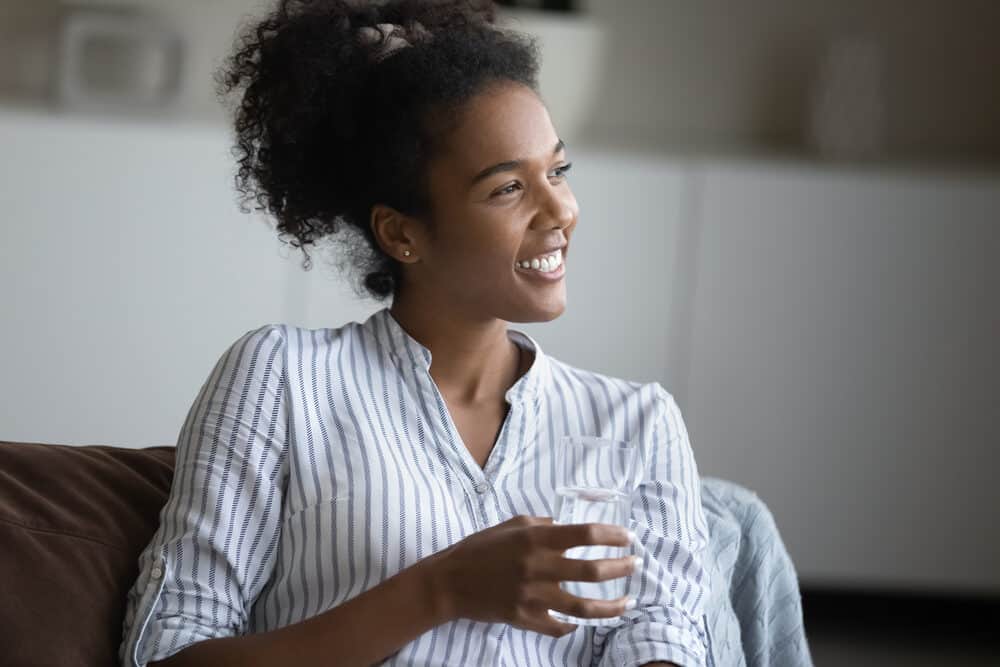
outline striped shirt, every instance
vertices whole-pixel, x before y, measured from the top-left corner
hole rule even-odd
[[[245,333],[221,356],[193,403],[178,438],[174,479],[156,532],[139,557],[139,575],[128,595],[119,656],[123,664],[139,666],[170,656],[190,644],[211,638],[266,631],[299,622],[339,605],[420,560],[472,534],[520,515],[553,516],[559,441],[565,434],[592,435],[637,443],[641,462],[633,482],[630,528],[638,535],[635,551],[641,563],[627,584],[638,605],[610,626],[581,626],[559,639],[507,625],[460,619],[434,627],[379,664],[404,666],[636,666],[655,660],[686,665],[706,665],[709,646],[704,605],[709,596],[707,524],[700,501],[700,480],[684,424],[674,398],[657,383],[630,382],[578,369],[547,356],[530,335],[508,328],[508,338],[535,354],[531,367],[504,394],[510,407],[485,466],[481,468],[464,445],[430,372],[431,354],[383,308],[363,322],[316,330],[273,324]]]

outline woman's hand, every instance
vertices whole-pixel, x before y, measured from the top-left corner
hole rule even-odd
[[[520,628],[558,637],[573,631],[576,626],[557,621],[548,614],[549,609],[580,618],[599,618],[620,616],[626,609],[627,597],[606,601],[581,598],[563,591],[559,583],[563,580],[597,582],[630,575],[635,567],[634,557],[587,560],[565,558],[562,552],[577,545],[629,546],[630,541],[627,531],[619,526],[594,523],[566,525],[553,524],[551,517],[519,516],[472,535],[433,556],[446,618],[464,618],[488,622],[504,622]]]

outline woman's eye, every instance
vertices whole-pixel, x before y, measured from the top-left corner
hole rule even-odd
[[[506,187],[501,189],[494,193],[495,195],[499,195],[512,194],[515,187],[520,187],[518,183],[513,183]]]
[[[515,182],[495,192],[494,195],[503,195],[512,194],[515,188],[519,188],[521,184]],[[570,162],[555,169],[554,172],[558,177],[564,177],[567,172],[572,168],[573,164]]]

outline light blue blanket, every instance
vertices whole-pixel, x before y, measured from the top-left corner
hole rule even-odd
[[[707,605],[707,623],[710,642],[709,665],[716,667],[768,666],[781,667],[809,666],[813,664],[804,630],[801,600],[796,570],[781,538],[772,514],[762,500],[749,489],[723,479],[702,477],[701,497],[710,533],[712,596]]]

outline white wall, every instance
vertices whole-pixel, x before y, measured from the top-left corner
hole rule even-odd
[[[758,0],[749,3],[726,0],[582,0],[582,6],[609,26],[609,44],[600,104],[594,107],[588,133],[594,139],[638,147],[656,145],[679,149],[732,149],[798,150],[803,146],[809,87],[829,38],[852,34],[873,36],[885,49],[887,146],[890,155],[897,157],[1000,160],[1000,86],[996,86],[996,72],[1000,70],[1000,45],[995,28],[1000,22],[1000,4],[992,0],[973,0],[950,4],[932,0]]]
[[[1000,161],[1000,86],[995,85],[995,73],[1000,70],[1000,42],[991,28],[1000,22],[1000,4],[990,0],[970,0],[949,5],[933,0],[760,0],[751,3],[722,0],[581,0],[581,8],[607,27],[607,53],[600,70],[600,96],[585,124],[586,143],[647,149],[796,151],[802,147],[807,116],[807,92],[829,39],[846,34],[871,35],[886,48],[887,148],[891,156],[909,159],[933,158]],[[214,96],[211,73],[229,51],[237,23],[270,4],[264,0],[77,0],[73,4],[143,5],[177,26],[188,41],[179,114],[212,122],[224,121]],[[0,0],[0,99],[35,100],[45,95],[61,4],[56,0]]]
[[[0,312],[5,359],[0,390],[0,438],[26,441],[115,444],[134,447],[173,443],[187,409],[221,351],[246,330],[271,322],[300,320],[304,312],[298,256],[283,248],[265,221],[242,215],[236,207],[228,136],[221,128],[120,122],[0,111]]]
[[[894,588],[1000,592],[1000,528],[995,518],[1000,499],[996,397],[1000,392],[1000,177],[940,172],[838,171],[803,165],[708,162],[699,167],[699,232],[689,249],[695,256],[690,344],[682,358],[690,366],[682,399],[701,468],[748,485],[770,504],[793,556],[811,582]]]

